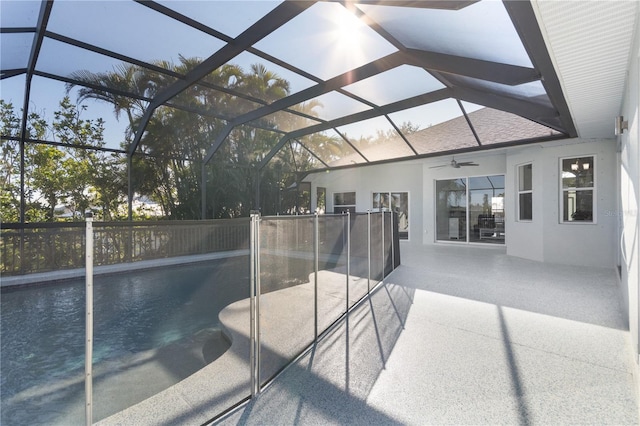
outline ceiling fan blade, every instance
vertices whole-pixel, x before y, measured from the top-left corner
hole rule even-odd
[[[478,166],[480,165],[472,162],[458,162],[457,165],[460,166]]]
[[[446,164],[442,165],[428,167],[432,169],[434,168],[438,168],[447,167],[451,165],[449,164]]]

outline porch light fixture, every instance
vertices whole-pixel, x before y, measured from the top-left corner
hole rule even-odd
[[[590,169],[590,163],[588,162],[584,162],[582,163],[578,160],[576,160],[576,162],[571,164],[571,170],[573,171],[577,171],[581,168],[579,167],[582,166],[582,169],[585,170],[585,171]]]
[[[623,134],[624,130],[628,130],[628,121],[624,121],[624,117],[622,116],[617,116],[615,119],[615,135],[618,136],[622,134]]]

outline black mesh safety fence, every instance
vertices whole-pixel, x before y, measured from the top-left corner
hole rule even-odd
[[[318,218],[319,238],[318,236],[319,252],[318,258],[319,264],[319,270],[317,278],[317,323],[318,334],[325,330],[346,312],[347,284],[347,269],[348,253],[347,249],[348,239],[348,215],[323,215]]]
[[[4,259],[1,305],[2,314],[1,403],[1,424],[84,424],[88,415],[86,400],[90,401],[90,416],[92,423],[114,415],[114,423],[128,423],[122,416],[126,410],[143,410],[148,399],[191,377],[206,383],[211,395],[191,396],[193,406],[215,394],[209,409],[220,413],[250,396],[249,345],[249,217],[231,220],[190,221],[98,222],[82,223],[30,224],[3,227],[1,247],[12,256]]]
[[[95,266],[115,265],[132,262],[149,261],[184,256],[204,255],[216,252],[226,252],[249,249],[249,222],[247,217],[238,219],[222,219],[202,221],[147,221],[125,222],[93,222],[94,236]],[[0,233],[0,271],[3,276],[21,275],[84,268],[85,256],[85,222],[61,222],[53,223],[4,224]]]
[[[259,376],[261,386],[281,370],[315,340],[313,275],[314,271],[314,216],[278,216],[276,217],[264,217],[260,220],[259,229],[260,294],[259,301]]]
[[[370,241],[371,265],[371,274],[372,286],[377,285],[377,283],[381,282],[384,276],[383,259],[384,255],[383,248],[383,214],[371,214],[370,219],[371,225],[370,232],[372,236]]]
[[[393,233],[394,225],[392,212],[368,212],[319,215],[263,217],[259,220],[260,296],[258,304],[259,373],[261,385],[265,384],[299,355],[318,337],[345,315],[347,311],[363,298],[392,271],[399,248],[397,233]]]
[[[150,409],[156,409],[169,388],[187,383],[207,392],[184,392],[190,406],[206,407],[209,419],[219,416],[250,397],[315,342],[385,278],[398,263],[399,252],[390,211],[328,215],[257,217],[229,220],[122,223],[87,222],[85,230],[80,225],[7,230],[3,248],[19,259],[34,251],[32,267],[23,262],[14,269],[16,279],[35,271],[47,272],[45,282],[8,288],[3,276],[2,313],[2,423],[13,424],[49,423],[75,424],[106,419],[119,424]],[[15,240],[18,233],[30,236],[21,243]],[[80,275],[67,274],[84,266]],[[175,410],[168,401],[162,410]],[[180,414],[185,421],[193,414]]]
[[[151,223],[94,223],[94,261],[97,266],[123,270],[115,274],[97,275],[94,283],[93,378],[93,422],[114,415],[116,423],[125,409],[144,410],[146,400],[189,378],[196,383],[207,383],[210,395],[189,395],[189,403],[196,406],[207,400],[213,401],[207,409],[220,413],[250,396],[249,344],[250,340],[249,303],[250,298],[249,217],[230,220],[178,221]]]

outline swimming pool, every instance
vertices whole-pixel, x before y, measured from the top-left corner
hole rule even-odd
[[[94,285],[94,422],[143,400],[191,375],[228,349],[229,343],[221,331],[218,317],[219,311],[231,303],[249,296],[249,262],[246,255],[199,264],[107,276],[95,277]],[[6,291],[2,293],[0,330],[2,334],[0,367],[1,375],[1,424],[84,424],[84,314],[85,292],[83,279]],[[281,287],[285,278],[288,286],[307,281],[309,272],[306,263],[285,271],[279,266],[284,262],[266,258],[262,262],[274,266],[265,269],[278,271],[278,276],[266,277],[265,286]]]

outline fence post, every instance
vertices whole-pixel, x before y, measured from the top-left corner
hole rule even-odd
[[[381,209],[381,231],[382,253],[382,278],[381,282],[384,283],[384,279],[386,275],[385,249],[384,237],[385,231],[384,210],[385,209]]]
[[[346,238],[347,250],[346,281],[346,313],[349,309],[349,293],[350,271],[350,254],[351,249],[350,238],[350,228],[351,230],[350,221],[350,212],[348,209],[346,213],[347,227],[347,234]]]
[[[85,258],[85,281],[86,301],[85,305],[86,317],[85,329],[86,333],[85,350],[85,396],[86,400],[85,409],[85,422],[88,426],[92,424],[92,364],[93,342],[93,239],[92,214],[87,212],[86,221]]]
[[[314,244],[314,331],[314,342],[318,343],[317,342],[318,336],[318,283],[319,261],[319,217],[317,212],[315,212],[314,219],[314,234],[313,238]]]
[[[395,246],[394,229],[396,226],[395,213],[391,210],[390,217],[390,227],[391,249],[391,255],[392,271],[396,270],[395,269]]]
[[[259,316],[260,269],[259,250],[259,226],[260,214],[256,211],[252,211],[250,217],[250,370],[251,378],[250,376],[251,397],[256,396],[260,391],[259,367],[260,361]]]
[[[367,209],[367,248],[368,248],[367,252],[368,256],[367,257],[368,262],[367,283],[367,294],[370,294],[370,290],[371,268],[371,211]]]

